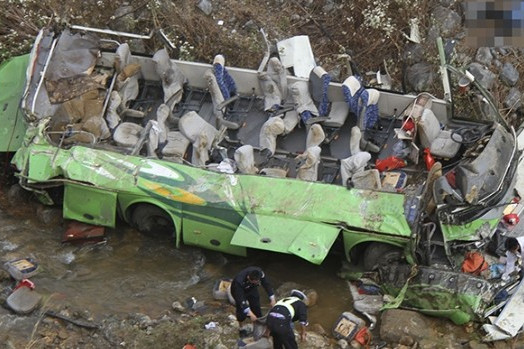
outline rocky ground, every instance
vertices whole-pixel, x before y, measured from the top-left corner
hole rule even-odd
[[[263,27],[272,43],[294,35],[308,34],[316,59],[337,81],[343,81],[355,67],[367,80],[369,86],[376,84],[375,76],[367,73],[386,69],[393,79],[392,89],[404,92],[427,91],[438,96],[442,96],[435,37],[443,36],[449,61],[456,66],[469,69],[495,97],[505,118],[517,127],[521,122],[523,81],[519,78],[524,72],[524,50],[515,48],[471,48],[464,45],[463,12],[460,1],[440,0],[345,1],[341,0],[270,0],[262,2],[251,0],[184,0],[179,1],[147,0],[126,2],[116,1],[0,0],[0,63],[12,56],[28,52],[39,28],[45,25],[61,26],[67,23],[145,33],[162,27],[178,48],[172,53],[173,58],[210,62],[216,53],[226,55],[227,65],[256,68],[265,52],[265,45],[258,30]],[[233,348],[237,346],[238,328],[232,316],[232,308],[223,302],[209,303],[197,312],[177,302],[159,318],[150,319],[147,314],[131,314],[126,318],[117,317],[105,319],[97,329],[88,329],[63,320],[42,315],[33,332],[27,348],[147,348],[180,348],[188,341],[193,341],[197,348]],[[458,328],[447,322],[400,310],[392,310],[382,314],[382,325],[374,333],[373,345],[385,340],[390,348],[488,348],[480,341],[477,324]],[[326,330],[317,327],[310,330],[306,343],[301,343],[301,348],[348,347],[348,343],[336,342]],[[63,316],[90,323],[90,313],[64,309],[60,312]],[[0,334],[0,347],[17,348],[21,344],[7,334]],[[421,39],[419,43],[408,40],[412,21],[417,21]],[[522,338],[507,342],[495,343],[496,348],[524,347]],[[4,286],[10,282],[7,275],[1,274],[0,279]],[[219,323],[214,329],[204,329],[211,321]]]

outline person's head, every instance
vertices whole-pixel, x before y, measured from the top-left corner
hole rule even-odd
[[[262,276],[262,272],[259,270],[255,269],[255,270],[250,271],[247,276],[248,281],[253,284],[259,284]]]
[[[290,296],[293,297],[299,298],[302,301],[307,305],[308,303],[308,299],[305,293],[299,290],[295,289],[294,289],[290,292]]]
[[[512,252],[515,253],[519,251],[520,250],[520,246],[517,239],[513,237],[509,237],[505,242],[505,246],[507,250]]]

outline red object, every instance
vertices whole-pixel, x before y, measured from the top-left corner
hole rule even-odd
[[[403,129],[406,131],[413,131],[415,127],[415,125],[414,121],[410,118],[406,120],[403,126]]]
[[[64,234],[61,242],[83,241],[85,242],[87,240],[93,242],[97,242],[102,241],[105,234],[105,228],[100,226],[96,226],[79,222],[73,221],[68,224],[68,227]]]
[[[448,182],[452,188],[456,188],[456,175],[454,170],[451,170],[445,174],[445,176]]]
[[[503,216],[503,221],[510,225],[514,225],[518,224],[520,220],[518,215],[514,213],[510,213]]]
[[[188,343],[187,345],[186,343],[182,349],[197,349],[197,347],[192,344]]]
[[[425,148],[424,151],[424,159],[426,166],[428,172],[435,163],[435,160],[431,154],[430,155],[430,150],[429,148]]]
[[[31,281],[27,279],[22,279],[16,286],[13,291],[14,291],[22,287],[27,287],[31,289],[32,290],[34,290],[35,286],[35,284]]]
[[[395,169],[404,167],[406,166],[406,162],[402,159],[394,156],[391,156],[385,159],[380,159],[376,160],[375,166],[377,170],[381,171],[379,172],[387,171]]]
[[[360,344],[366,348],[369,348],[369,344],[371,343],[371,334],[368,328],[366,327],[362,327],[356,334],[354,339]]]
[[[462,272],[470,273],[474,275],[480,275],[480,273],[488,268],[488,264],[485,260],[483,254],[477,252],[470,251],[466,253],[465,258],[462,265]]]

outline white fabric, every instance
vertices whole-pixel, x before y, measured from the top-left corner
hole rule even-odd
[[[179,125],[180,130],[184,136],[188,138],[192,143],[196,142],[201,133],[204,132],[209,140],[214,140],[218,134],[218,130],[202,118],[197,112],[193,111],[189,111],[180,118]]]
[[[207,122],[194,111],[190,111],[182,116],[179,122],[179,127],[182,134],[192,142],[193,146],[192,164],[203,167],[209,159],[209,151],[214,141],[218,134],[218,130]]]
[[[121,98],[118,92],[116,91],[112,91],[110,95],[110,98],[109,103],[107,108],[107,112],[105,117],[109,128],[112,130],[117,127],[121,120],[117,110],[121,103]]]
[[[279,168],[265,168],[260,171],[260,174],[265,175],[271,177],[278,177],[283,178],[287,176],[287,172],[285,169]]]
[[[297,159],[305,159],[305,163],[298,168],[297,173],[297,178],[302,180],[309,181],[316,181],[318,178],[318,167],[320,160],[321,148],[318,146],[314,146],[307,149],[304,153],[297,156]]]
[[[261,148],[266,148],[270,150],[271,154],[274,154],[276,149],[276,142],[277,136],[283,134],[285,129],[284,121],[279,117],[272,117],[267,120],[262,126],[259,137],[259,144]]]
[[[421,117],[418,123],[418,131],[420,142],[423,148],[429,148],[432,155],[445,158],[451,158],[456,155],[460,147],[460,143],[455,142],[451,137],[451,132],[446,130],[441,130],[439,121],[430,109],[424,109]]]
[[[349,91],[352,97],[356,95],[354,94],[360,89],[361,85],[357,78],[354,76],[349,76],[343,83],[343,85],[349,88]]]
[[[309,130],[307,135],[306,142],[306,149],[307,149],[314,146],[320,146],[320,145],[325,139],[325,134],[322,128],[319,124],[313,124]]]
[[[377,190],[381,190],[382,186],[380,176],[380,172],[376,169],[369,169],[371,170],[366,170],[354,173],[351,178],[352,182],[354,188],[358,189]]]
[[[277,57],[273,57],[268,61],[267,73],[276,84],[280,91],[282,99],[286,99],[288,92],[287,77],[286,70],[280,61]]]
[[[360,146],[361,136],[361,131],[359,127],[358,126],[354,126],[351,130],[350,137],[350,149],[351,155],[355,155],[361,152]]]
[[[312,115],[318,116],[319,114],[318,110],[313,101],[310,95],[309,90],[309,84],[305,81],[298,81],[290,86],[290,90],[295,104],[295,108],[299,114],[307,110],[311,112]]]
[[[207,86],[211,96],[213,105],[213,114],[218,118],[222,118],[223,114],[221,110],[217,109],[219,105],[224,102],[224,98],[221,91],[215,76],[211,68],[204,73],[204,77],[207,82]]]
[[[234,160],[236,161],[238,169],[241,173],[250,174],[255,174],[259,171],[255,166],[254,157],[254,153],[252,145],[243,145],[236,150],[234,154]]]
[[[147,148],[149,157],[157,157],[156,150],[160,144],[163,144],[167,142],[168,130],[167,126],[165,123],[170,112],[170,108],[165,104],[161,104],[157,110],[157,120],[151,120],[152,127],[151,128],[148,137],[148,141]]]
[[[378,103],[380,97],[380,93],[378,90],[374,89],[366,89],[366,90],[368,93],[368,101],[367,106],[373,105]]]
[[[259,72],[258,77],[259,83],[264,95],[264,110],[267,111],[271,109],[275,105],[280,105],[282,100],[282,96],[280,91],[276,83],[271,78],[267,73],[263,72]]]
[[[502,275],[502,280],[507,280],[509,279],[509,275],[515,271],[520,271],[519,260],[522,261],[522,251],[524,251],[524,237],[519,237],[517,238],[516,238],[520,246],[520,254],[518,251],[516,254],[510,251],[506,251],[506,261],[505,270],[503,274]]]
[[[162,150],[162,154],[167,157],[177,157],[182,158],[185,154],[190,143],[190,142],[181,132],[177,131],[170,131],[167,135],[167,143]]]
[[[293,110],[286,112],[282,120],[283,120],[284,124],[284,134],[288,134],[297,126],[300,121],[300,119],[297,111],[296,110]]]
[[[330,127],[334,127],[338,128],[343,126],[349,114],[349,105],[345,102],[331,102],[331,109],[328,116],[327,120],[323,121],[323,125]]]
[[[348,179],[352,178],[355,173],[362,171],[367,164],[371,158],[371,154],[367,152],[360,152],[347,158],[341,160],[341,170],[340,168],[342,183],[344,185],[346,185]]]
[[[114,141],[121,146],[127,147],[131,147],[135,146],[138,142],[140,137],[143,130],[143,127],[134,123],[130,122],[122,122],[115,130],[113,136]]]
[[[161,49],[155,53],[152,59],[155,64],[155,70],[161,79],[164,95],[164,103],[168,105],[171,111],[176,104],[180,102],[183,92],[183,85],[186,79],[176,64],[170,58],[166,49]]]

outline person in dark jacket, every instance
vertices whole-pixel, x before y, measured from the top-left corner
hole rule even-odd
[[[306,326],[308,325],[307,314],[307,308],[306,304],[307,300],[307,296],[302,292],[298,290],[292,290],[289,297],[287,297],[277,302],[274,307],[271,308],[267,318],[267,324],[270,334],[273,338],[273,349],[297,349],[298,345],[295,338],[292,322],[298,321],[301,325],[301,332],[300,334],[301,340],[305,340],[306,334]]]
[[[261,268],[254,266],[243,269],[237,274],[233,280],[231,286],[231,294],[235,301],[236,309],[236,317],[240,324],[248,317],[253,321],[262,316],[258,286],[262,285],[269,297],[271,306],[274,306],[276,302],[273,290],[271,285]]]

